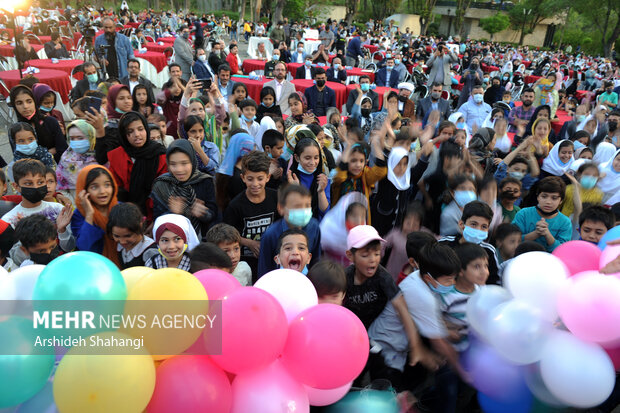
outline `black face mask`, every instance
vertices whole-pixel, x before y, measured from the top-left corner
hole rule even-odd
[[[517,193],[510,191],[503,191],[501,194],[502,199],[511,200],[515,200],[518,198]]]
[[[399,101],[404,103],[405,102],[409,99],[408,98],[404,96],[400,95],[399,94],[398,99]]]
[[[325,86],[326,81],[322,79],[318,80],[316,80],[316,84],[318,87],[322,87]]]
[[[30,253],[30,258],[35,264],[46,265],[48,264],[59,255],[58,246],[51,251],[51,253]]]
[[[46,185],[37,188],[27,187],[20,187],[20,192],[23,198],[32,203],[37,203],[43,200],[47,194],[48,190]]]
[[[362,108],[361,111],[362,116],[365,117],[369,117],[371,110],[371,109],[366,108]]]
[[[610,132],[614,132],[617,128],[618,127],[618,123],[615,121],[608,121],[608,128]]]
[[[478,64],[471,64],[470,67],[471,70],[477,70],[478,68]]]
[[[555,210],[554,210],[548,213],[543,211],[537,204],[536,207],[536,208],[539,214],[544,217],[548,217],[553,215],[557,213],[558,211],[557,207]]]

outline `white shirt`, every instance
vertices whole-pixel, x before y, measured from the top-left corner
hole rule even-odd
[[[279,101],[282,92],[284,80],[281,82],[277,82],[279,81],[275,80],[275,85],[276,101]]]
[[[304,59],[303,52],[299,52],[298,50],[297,57],[297,63],[304,63]]]
[[[308,68],[307,66],[303,66],[305,67],[305,79],[310,79],[311,81],[312,77],[311,68]]]
[[[133,94],[134,87],[138,85],[140,83],[137,81],[133,81],[129,80],[129,83],[130,93]]]

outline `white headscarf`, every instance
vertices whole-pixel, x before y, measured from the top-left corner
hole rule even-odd
[[[347,248],[347,236],[348,232],[346,229],[346,211],[351,204],[357,202],[363,204],[368,211],[368,201],[362,192],[355,191],[346,194],[339,199],[336,205],[329,209],[323,218],[320,223],[321,239],[321,247],[324,249],[344,254]]]
[[[598,165],[601,166],[606,163],[611,159],[613,159],[614,154],[617,149],[614,144],[607,142],[601,142],[596,148],[593,157],[592,161]]]
[[[588,116],[580,123],[579,124],[576,129],[576,133],[578,131],[584,130],[584,128],[589,121],[594,119],[595,120],[597,125],[594,132],[591,136],[594,137],[597,135],[599,123],[595,116],[592,114]]]
[[[613,161],[620,153],[620,148],[614,152],[613,157],[603,164],[599,165],[599,171],[603,177],[598,180],[597,186],[604,194],[603,203],[604,203],[615,195],[620,191],[620,171],[615,171],[613,167]]]
[[[258,131],[255,137],[256,146],[262,150],[263,146],[262,145],[262,138],[265,132],[270,129],[277,130],[275,123],[270,116],[263,116],[260,123]]]
[[[548,156],[543,160],[542,170],[556,176],[561,176],[567,171],[571,168],[574,158],[571,156],[569,161],[567,163],[563,163],[559,158],[559,153],[560,145],[564,142],[568,142],[572,144],[569,140],[563,140],[556,143],[550,151]]]
[[[513,67],[512,62],[509,61],[505,63],[502,69],[502,74],[507,73],[508,73],[512,74],[513,70]]]
[[[464,120],[464,129],[466,132],[468,141],[470,139],[471,133],[469,128],[467,124],[467,120],[466,115],[460,112],[454,112],[456,113],[453,113],[449,116],[448,120],[456,125],[458,121],[458,119],[462,117]]]
[[[410,185],[410,172],[409,165],[412,163],[411,158],[414,156],[408,156],[411,154],[407,150],[401,147],[394,147],[390,153],[388,160],[388,168],[387,177],[390,182],[395,186],[397,190],[402,191],[409,189]],[[409,157],[408,165],[405,172],[402,176],[398,177],[394,174],[394,169],[398,164],[404,157]]]
[[[157,236],[156,236],[158,228],[163,225],[169,223],[175,225],[181,229],[185,234],[189,251],[197,246],[200,242],[190,220],[186,217],[181,215],[175,214],[166,214],[161,216],[160,216],[155,220],[153,228],[153,239],[157,241]]]

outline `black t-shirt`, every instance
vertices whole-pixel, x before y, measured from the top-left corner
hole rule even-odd
[[[224,222],[236,228],[243,238],[260,241],[262,235],[271,224],[280,218],[277,209],[277,192],[266,187],[266,195],[264,201],[258,204],[253,203],[248,199],[245,191],[236,196],[229,204],[224,213]],[[246,247],[242,247],[242,259],[249,258],[255,258],[250,249]]]
[[[230,200],[234,199],[238,195],[246,190],[246,186],[241,177],[241,169],[234,167],[233,174],[228,183],[227,188],[228,196]]]
[[[384,267],[380,266],[374,276],[367,279],[363,284],[355,285],[354,279],[355,273],[355,265],[351,265],[345,270],[347,279],[347,288],[344,302],[344,306],[358,316],[367,329],[383,310],[388,302],[392,300],[400,291],[393,278]]]

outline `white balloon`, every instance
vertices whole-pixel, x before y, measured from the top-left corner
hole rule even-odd
[[[602,348],[595,344],[583,342],[568,332],[555,330],[549,337],[544,347],[540,363],[541,376],[545,385],[552,395],[568,405],[580,408],[588,408],[598,405],[607,399],[613,390],[615,382],[615,372],[612,361]]]
[[[529,389],[536,398],[549,406],[556,407],[564,407],[567,405],[561,402],[547,389],[542,378],[540,370],[540,364],[536,363],[524,368],[524,378]]]
[[[279,269],[270,272],[261,277],[253,286],[269,293],[280,303],[284,310],[289,323],[300,313],[306,309],[318,304],[318,297],[315,288],[309,279],[300,272],[288,269]]]
[[[504,283],[514,297],[530,304],[540,310],[545,319],[552,321],[558,318],[557,301],[558,293],[569,276],[568,271],[560,259],[546,252],[535,251],[523,254],[513,259],[507,267],[504,274]]]
[[[44,265],[35,264],[18,268],[10,273],[10,277],[12,278],[16,292],[16,300],[31,300],[35,285],[41,272],[45,269]]]
[[[514,364],[530,364],[540,360],[544,344],[551,330],[551,323],[542,319],[540,311],[526,303],[516,299],[500,305],[493,310],[488,324],[487,331],[490,342],[499,353]]]
[[[512,297],[506,289],[496,285],[486,285],[479,288],[470,298],[467,302],[466,309],[466,317],[471,327],[479,334],[481,338],[488,339],[487,328],[491,313],[497,306],[510,300]]]

